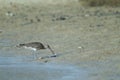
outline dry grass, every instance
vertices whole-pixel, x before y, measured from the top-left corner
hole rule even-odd
[[[120,6],[120,0],[77,0],[79,1],[81,5],[86,6],[93,6],[91,7],[98,6],[115,6],[113,7],[118,6]]]

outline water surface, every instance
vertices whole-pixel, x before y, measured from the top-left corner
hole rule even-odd
[[[32,62],[25,62],[27,61],[22,62],[22,59],[18,58],[19,59],[12,57],[0,57],[0,78],[3,80],[79,80],[80,78],[82,79],[86,72],[84,71],[86,70],[83,70],[71,65],[65,65],[52,63],[48,63]]]

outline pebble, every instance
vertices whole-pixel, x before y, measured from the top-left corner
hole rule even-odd
[[[0,30],[0,33],[2,33],[2,30]]]
[[[15,14],[9,11],[8,12],[4,14],[7,16],[11,16],[9,17],[15,16]]]

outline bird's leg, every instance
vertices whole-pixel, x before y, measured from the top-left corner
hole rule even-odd
[[[37,59],[37,55],[34,51],[32,54],[33,55],[33,59]]]
[[[32,53],[33,59],[35,59],[35,53],[34,52]]]

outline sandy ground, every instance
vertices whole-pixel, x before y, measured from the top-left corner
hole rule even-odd
[[[45,44],[50,44],[54,50],[59,56],[55,58],[50,59],[46,59],[49,61],[47,62],[64,63],[73,64],[81,67],[92,68],[96,68],[96,74],[92,74],[92,76],[89,80],[116,80],[114,79],[119,80],[120,72],[120,62],[119,64],[120,58],[120,9],[119,7],[115,8],[109,7],[92,7],[94,8],[84,7],[80,6],[80,4],[71,0],[70,2],[66,0],[66,2],[63,1],[59,2],[56,1],[53,5],[51,2],[53,0],[49,0],[47,5],[42,3],[44,2],[35,3],[31,4],[31,2],[22,3],[16,2],[8,3],[10,2],[4,3],[3,1],[3,6],[0,7],[0,48],[1,50],[0,55],[3,56],[12,56],[29,55],[30,51],[28,51],[16,48],[15,46],[20,43],[23,43],[35,41],[43,42]],[[51,53],[47,50],[45,51],[41,50],[39,55],[46,55]],[[107,76],[111,76],[109,78],[105,77]],[[8,53],[6,52],[4,51],[8,51]]]

